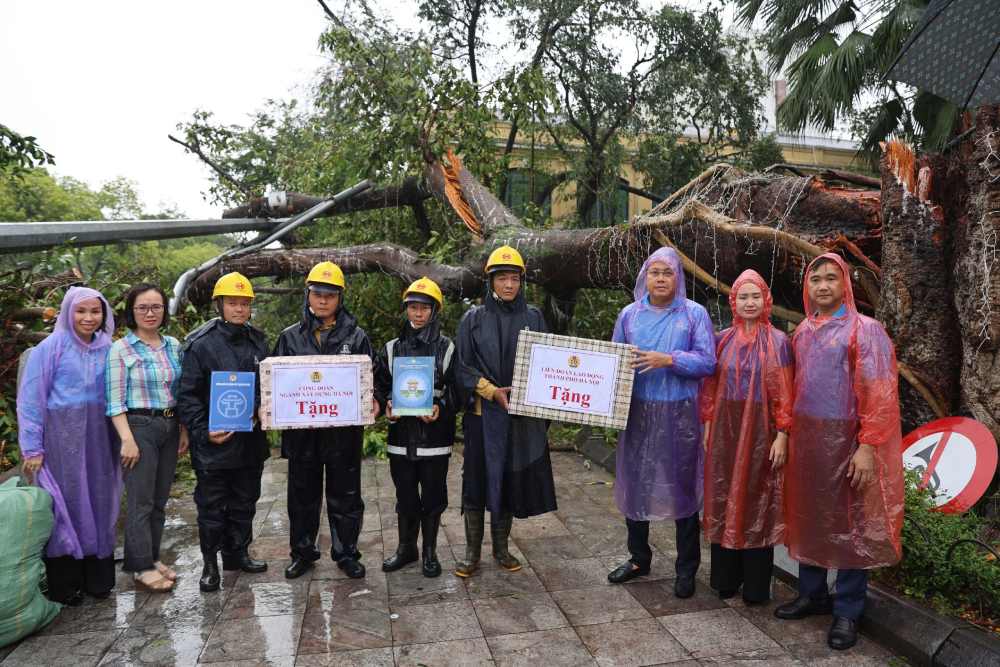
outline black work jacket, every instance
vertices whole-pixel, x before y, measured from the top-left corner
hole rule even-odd
[[[272,356],[341,355],[366,355],[373,360],[373,372],[377,372],[378,360],[365,330],[358,326],[356,318],[342,305],[337,312],[334,327],[321,333],[321,342],[317,343],[314,333],[320,322],[306,307],[301,321],[283,330],[279,336]],[[317,429],[298,429],[282,431],[282,457],[304,460],[321,460],[322,452],[317,449],[327,445],[360,446],[363,430],[362,426],[345,426]],[[385,403],[376,388],[375,397],[381,405]]]
[[[419,331],[405,321],[398,337],[388,342],[380,352],[379,374],[375,377],[379,395],[386,400],[391,399],[393,378],[392,373],[393,359],[403,357],[435,357],[434,394],[434,404],[439,407],[439,418],[429,424],[414,416],[402,417],[389,424],[388,445],[389,454],[401,456],[414,460],[429,456],[449,456],[455,437],[455,419],[458,406],[455,391],[455,345],[449,338],[440,334],[440,324],[436,317]]]
[[[258,372],[258,363],[268,355],[267,335],[251,325],[232,325],[216,317],[190,334],[185,340],[182,350],[182,369],[177,400],[177,411],[180,421],[188,428],[193,468],[202,470],[239,468],[260,465],[269,457],[269,448],[266,436],[257,422],[252,432],[236,432],[226,443],[214,444],[208,440],[209,409],[212,371]],[[259,375],[256,385],[255,415],[259,402]]]

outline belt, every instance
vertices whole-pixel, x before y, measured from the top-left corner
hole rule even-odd
[[[133,415],[170,418],[174,418],[176,415],[174,408],[158,409],[138,408],[130,409],[127,410],[127,414]]]

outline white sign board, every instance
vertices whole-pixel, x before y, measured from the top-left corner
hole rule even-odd
[[[599,352],[591,352],[539,344],[531,346],[527,390],[523,402],[528,405],[612,417],[614,404],[615,382],[619,363],[618,355]]]

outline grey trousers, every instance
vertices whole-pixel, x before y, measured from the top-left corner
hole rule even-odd
[[[140,453],[140,458],[132,469],[125,468],[124,477],[126,496],[126,518],[124,540],[124,556],[123,571],[139,572],[151,569],[160,558],[159,550],[165,521],[165,508],[175,473],[178,454],[179,428],[177,419],[128,414],[128,423]]]

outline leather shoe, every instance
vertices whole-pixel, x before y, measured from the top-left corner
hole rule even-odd
[[[828,635],[828,644],[832,649],[839,650],[845,650],[854,646],[857,642],[857,621],[845,617],[835,616]]]
[[[366,576],[366,568],[358,560],[351,558],[344,558],[337,562],[338,567],[350,578],[358,579]]]
[[[813,615],[827,615],[832,613],[832,601],[828,596],[819,600],[815,600],[807,596],[800,596],[793,601],[776,607],[774,613],[775,617],[785,620],[798,620]]]
[[[268,566],[265,561],[257,560],[250,557],[249,554],[245,552],[236,556],[223,556],[223,570],[240,570],[247,573],[262,573],[267,571]]]
[[[607,578],[610,583],[621,584],[640,576],[648,575],[650,571],[648,567],[644,568],[637,566],[629,560],[620,565],[614,570],[608,574]]]
[[[286,579],[294,579],[301,576],[311,569],[314,565],[312,561],[302,558],[293,558],[292,562],[284,569],[284,575]]]
[[[435,553],[426,549],[423,555],[422,570],[423,576],[430,578],[440,577],[442,570],[440,563]]]
[[[675,581],[674,586],[674,593],[677,598],[685,599],[693,596],[695,592],[695,580],[693,576],[678,576]]]
[[[219,590],[221,581],[217,560],[215,556],[205,558],[202,574],[199,580],[199,587],[202,592],[211,592]]]

